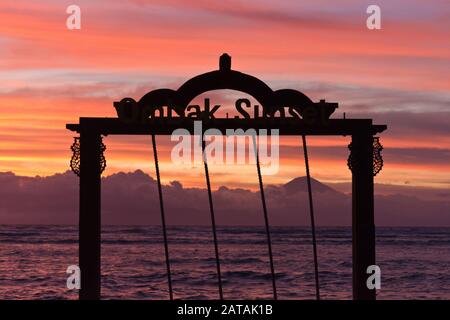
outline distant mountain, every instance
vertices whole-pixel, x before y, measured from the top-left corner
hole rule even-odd
[[[0,173],[0,224],[78,224],[79,187],[78,178],[70,172],[44,177],[21,177],[10,172]],[[127,225],[160,224],[160,216],[156,180],[139,170],[131,173],[118,173],[102,178],[102,224],[123,224]],[[419,188],[415,194],[410,186],[407,194],[397,193],[403,189],[395,188],[396,194],[375,195],[376,225],[381,226],[450,226],[450,202],[449,197],[420,198],[425,189]],[[306,177],[298,177],[282,185],[267,185],[265,193],[271,225],[310,225]],[[163,186],[163,192],[168,224],[177,225],[210,225],[210,219],[207,192],[202,188],[187,188],[175,181]],[[221,187],[213,193],[217,224],[222,225],[262,225],[264,221],[260,193],[249,190]],[[317,225],[338,226],[351,225],[351,195],[340,192],[312,178],[312,187]]]
[[[297,177],[282,186],[289,193],[303,192],[307,192],[308,191],[307,184],[307,177]],[[330,192],[337,193],[337,191],[313,178],[311,178],[311,188],[314,193],[319,193]]]

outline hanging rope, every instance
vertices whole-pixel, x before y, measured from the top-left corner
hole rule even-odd
[[[156,145],[156,141],[155,134],[152,134],[152,141],[154,156],[155,165],[157,181],[159,197],[161,217],[163,230],[164,245],[166,262],[167,274],[170,300],[173,300],[173,295],[171,275],[170,264],[168,244],[166,224],[165,217],[165,213],[162,194],[161,179],[160,180],[159,164]]]
[[[212,194],[210,180],[208,166],[205,152],[205,143],[202,137],[202,148],[204,167],[207,186],[208,192],[209,203],[211,219],[213,235],[216,263],[218,280],[219,296],[220,300],[223,300],[222,280],[221,276],[220,261],[219,253],[217,236],[214,210],[212,198]]]
[[[314,261],[315,275],[316,297],[317,300],[320,300],[319,281],[318,263],[317,254],[316,234],[315,229],[314,211],[313,202],[312,196],[311,181],[308,156],[306,140],[306,136],[302,135],[303,148],[304,154],[305,163],[307,179],[308,194],[309,198],[309,203],[310,215],[312,235],[313,251]]]
[[[259,186],[261,197],[264,215],[266,235],[267,239],[268,249],[272,279],[273,294],[274,300],[277,300],[276,277],[275,273],[273,257],[271,239],[269,226],[269,222],[266,203],[263,184],[260,166],[259,157],[259,153],[255,135],[252,135],[256,161],[257,170],[259,182]]]

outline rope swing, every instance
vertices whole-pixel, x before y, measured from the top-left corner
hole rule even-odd
[[[161,182],[159,168],[159,164],[156,145],[156,141],[155,134],[152,134],[152,141],[154,156],[155,165],[157,181],[159,197],[161,217],[163,232],[164,243],[165,255],[166,262],[167,274],[169,293],[170,300],[173,300],[173,293],[171,275],[170,263],[169,254],[167,234],[164,205],[163,202]]]
[[[223,300],[222,280],[221,276],[220,261],[219,253],[217,236],[215,218],[214,208],[213,204],[211,186],[210,182],[209,171],[207,161],[205,150],[205,143],[202,137],[202,148],[204,167],[207,187],[208,191],[208,195],[210,211],[212,228],[215,253],[218,280],[219,296],[219,300]]]
[[[318,264],[317,251],[316,236],[315,227],[314,212],[313,201],[312,196],[311,181],[308,156],[306,140],[306,136],[302,134],[302,139],[304,155],[306,172],[307,178],[307,182],[309,201],[310,217],[311,223],[312,239],[313,249],[314,263],[315,277],[316,299],[320,301],[319,280]]]
[[[255,157],[261,198],[264,216],[265,226],[271,274],[272,278],[273,298],[277,300],[276,276],[275,272],[269,221],[260,164],[258,143],[256,141],[256,135],[252,135],[253,145],[255,153]],[[319,279],[316,236],[314,212],[308,154],[306,140],[306,136],[302,134],[302,139],[307,181],[308,195],[313,248],[315,279],[316,299],[320,301]],[[204,167],[207,187],[212,229],[218,280],[219,298],[223,301],[223,292],[219,252],[216,225],[211,186],[208,165],[205,150],[205,142],[202,138],[202,150]],[[170,263],[164,205],[163,201],[162,190],[155,134],[152,134],[152,141],[158,189],[163,232],[166,266],[170,300],[173,300],[173,293],[171,275]]]
[[[259,154],[258,147],[256,141],[256,135],[252,135],[256,161],[257,170],[259,183],[259,187],[261,196],[262,203],[264,215],[265,224],[265,228],[267,240],[270,265],[272,280],[273,296],[274,300],[277,300],[276,276],[275,274],[273,257],[271,240],[268,216],[263,184],[260,166],[259,158]]]

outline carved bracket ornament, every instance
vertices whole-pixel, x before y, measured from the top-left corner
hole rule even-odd
[[[131,98],[125,98],[118,102],[113,102],[119,119],[127,123],[138,123],[146,122],[150,118],[186,118],[214,119],[214,113],[210,110],[189,112],[200,107],[188,105],[195,97],[209,91],[226,89],[235,90],[248,94],[257,100],[262,108],[262,115],[257,117],[269,118],[277,116],[283,118],[287,117],[300,118],[307,120],[321,120],[328,119],[338,106],[338,103],[329,103],[324,100],[314,102],[301,92],[293,89],[284,89],[273,91],[266,83],[255,77],[231,69],[231,57],[227,54],[223,54],[220,58],[218,70],[199,75],[189,80],[176,90],[168,89],[158,89],[147,93],[138,102]],[[249,118],[249,114],[243,110],[241,102],[236,102],[236,110],[245,118]],[[284,108],[288,108],[287,113]]]
[[[106,166],[106,159],[104,155],[104,151],[106,150],[106,147],[104,143],[103,142],[103,137],[101,137],[100,140],[101,141],[100,144],[100,175],[105,170]]]
[[[71,146],[72,155],[70,163],[71,170],[78,176],[80,176],[80,137],[74,137],[74,141],[72,145]],[[101,172],[102,174],[106,167],[106,159],[104,155],[104,151],[106,150],[106,146],[103,142],[103,138],[101,137],[100,143],[99,148],[100,146],[100,174]]]
[[[72,156],[70,162],[70,166],[72,171],[78,176],[80,175],[80,138],[78,137],[74,137],[74,141],[70,148],[72,152]]]
[[[383,147],[381,144],[379,140],[381,138],[377,137],[373,137],[373,176],[376,176],[382,169],[383,165],[383,161],[381,153],[382,149],[383,151]],[[348,166],[351,171],[358,165],[357,160],[353,157],[352,152],[352,143],[351,143],[347,146],[350,150],[350,154],[347,162]]]

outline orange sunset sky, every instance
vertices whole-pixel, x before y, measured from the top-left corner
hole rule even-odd
[[[341,117],[344,111],[349,118],[374,118],[375,124],[388,124],[388,130],[381,135],[385,166],[375,181],[381,183],[450,188],[450,3],[443,0],[422,1],[408,0],[375,1],[381,9],[382,30],[366,29],[367,7],[375,2],[360,0],[330,1],[276,1],[110,0],[84,1],[46,0],[37,1],[1,0],[0,5],[0,171],[11,171],[18,175],[50,175],[68,170],[73,133],[65,130],[65,123],[77,123],[79,116],[116,116],[112,103],[126,96],[138,99],[147,92],[160,87],[177,88],[192,76],[218,68],[218,56],[227,51],[233,58],[233,69],[257,76],[274,89],[291,88],[302,91],[314,101],[321,99],[340,103],[334,117]],[[324,182],[345,182],[351,179],[346,165],[349,137],[309,138],[312,176]],[[104,174],[141,169],[154,177],[154,170],[150,137],[115,136],[105,138],[108,168]],[[281,138],[279,173],[264,177],[266,183],[282,183],[305,174],[299,138]],[[165,183],[175,179],[187,186],[204,186],[203,167],[182,168],[171,163],[170,151],[174,144],[166,137],[158,137],[162,178]],[[257,184],[256,169],[252,166],[214,166],[210,168],[214,189],[221,185],[255,188]],[[71,3],[81,7],[81,30],[67,30],[66,25],[66,9]]]

